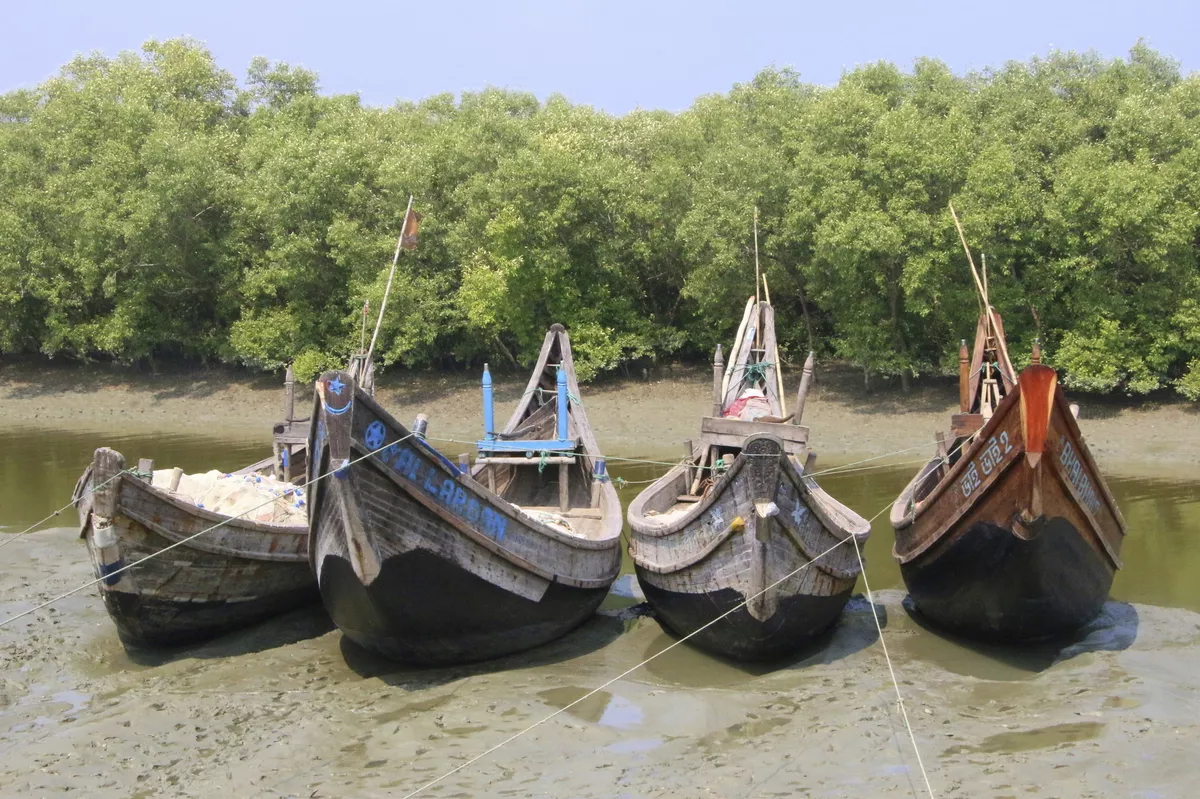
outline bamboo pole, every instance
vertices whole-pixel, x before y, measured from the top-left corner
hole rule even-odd
[[[413,201],[414,196],[410,195],[402,223],[392,264],[378,316],[377,321],[367,353],[369,359],[373,351],[381,326],[388,297],[392,286],[398,260],[401,251],[409,217],[412,211]]]
[[[360,353],[365,352],[366,341],[365,338],[365,328],[367,323],[367,319],[369,311],[369,301],[365,301],[363,306],[361,330],[360,335]]]
[[[783,417],[787,415],[785,394],[778,344],[777,336],[773,353],[767,355],[773,359],[775,365],[774,368],[776,379],[776,386],[779,399],[780,409],[780,416]],[[771,301],[769,291],[769,286],[765,273],[761,278],[765,300],[767,305],[771,305]]]
[[[730,359],[727,364],[722,383],[722,398],[728,391],[732,372],[736,364],[746,331],[750,323],[755,305],[755,298],[750,297],[747,301],[743,317],[738,329],[733,346],[730,353]]]
[[[982,277],[984,297],[984,304],[990,310],[991,310],[987,268],[986,253],[981,253]]]
[[[949,203],[949,209],[968,260],[975,282],[978,291],[981,304],[985,301],[986,291],[981,280],[963,231],[961,224],[953,207],[952,203]],[[984,315],[987,316],[985,305],[984,311]]]
[[[755,341],[755,349],[761,347],[761,311],[758,306],[760,299],[759,287],[760,281],[760,269],[758,247],[758,209],[755,205],[753,221],[754,241],[755,273],[755,300],[756,308],[755,312],[759,317],[756,324]]]

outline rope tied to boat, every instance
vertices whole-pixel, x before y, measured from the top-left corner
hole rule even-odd
[[[278,496],[271,499],[223,520],[190,536],[178,540],[142,558],[110,571],[106,574],[76,587],[40,604],[0,621],[0,628],[45,608],[80,591],[87,589],[152,559],[186,544],[204,535],[277,501]],[[283,496],[290,496],[296,492],[304,490],[348,467],[372,457],[416,435],[411,432],[406,435],[373,450],[360,457],[339,464],[323,474],[285,491]],[[129,471],[123,470],[102,485]]]
[[[875,468],[889,468],[900,465],[907,465],[909,461],[898,463],[883,463],[868,467],[859,468],[863,465],[928,447],[928,440],[918,444],[807,474],[806,477],[817,477],[825,475],[845,473]],[[631,458],[605,455],[604,460],[609,461],[675,467],[680,465],[682,461],[671,462],[639,458]],[[689,468],[696,470],[709,471],[720,474],[727,470],[732,464],[721,457],[712,465],[699,465],[689,464]],[[476,442],[457,439],[428,436],[426,440],[469,445],[475,446]],[[774,454],[741,453],[746,457],[779,457]]]
[[[140,476],[136,469],[127,468],[120,471],[101,483],[93,486],[78,497],[73,496],[71,501],[29,527],[20,533],[5,537],[0,543],[0,549],[35,531],[46,522],[58,516],[64,511],[76,505],[86,497],[117,479],[123,474],[129,474],[133,476]]]
[[[860,574],[866,590],[868,601],[892,682],[903,721],[908,732],[913,749],[917,759],[926,790],[930,799],[936,799],[920,753],[901,693],[893,664],[883,634],[882,626],[873,599],[873,594],[869,585],[863,555],[856,536],[849,536],[853,542],[856,554],[860,567]],[[874,523],[891,505],[885,507],[869,520],[869,524]]]
[[[590,691],[488,749],[405,795],[402,799],[412,799],[420,794],[579,704],[736,612],[758,597],[772,590],[843,545],[849,540],[853,542],[858,556],[862,577],[866,586],[865,566],[855,535],[849,535],[797,568],[690,633],[679,638],[659,651]],[[915,751],[930,799],[936,799],[919,753],[906,712],[903,717]],[[868,599],[882,644],[883,642],[882,630],[870,591],[867,585]],[[899,686],[885,643],[884,650],[895,691],[900,696]],[[889,503],[867,523],[872,523],[890,507]]]

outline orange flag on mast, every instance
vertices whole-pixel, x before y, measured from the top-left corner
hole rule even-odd
[[[416,249],[419,224],[421,217],[414,209],[408,215],[405,221],[401,239],[401,248],[411,251]]]

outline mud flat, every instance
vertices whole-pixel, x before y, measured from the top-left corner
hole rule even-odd
[[[462,669],[412,670],[373,657],[342,638],[318,605],[204,645],[170,652],[126,651],[92,587],[0,630],[0,796],[406,796],[663,650],[673,642],[631,597],[610,596],[601,614],[562,641],[526,654]],[[1193,797],[1200,695],[1200,551],[1194,539],[1200,520],[1200,423],[1190,405],[1131,405],[1084,398],[1083,427],[1130,524],[1123,569],[1102,617],[1071,642],[1023,650],[970,646],[930,632],[904,610],[885,520],[876,523],[866,557],[888,645],[931,783],[938,797]],[[921,773],[900,716],[869,606],[857,597],[833,634],[803,657],[769,667],[745,668],[678,646],[428,790],[423,796],[670,797],[921,796]],[[62,504],[95,445],[118,442],[128,457],[150,456],[196,468],[232,468],[257,458],[281,409],[278,381],[224,372],[132,376],[105,369],[17,367],[0,367],[0,530],[18,531]],[[865,393],[855,373],[833,369],[824,373],[805,414],[823,466],[886,454],[892,468],[822,477],[825,488],[868,516],[891,501],[924,457],[957,398],[951,383]],[[590,414],[609,456],[674,460],[709,404],[706,372],[685,369],[660,379],[604,382],[584,388]],[[70,526],[35,533],[0,549],[0,620],[92,579],[85,549]],[[480,431],[476,377],[390,376],[379,393],[402,420],[427,412],[433,437],[473,441]],[[498,383],[499,416],[517,401],[524,379],[504,375]],[[660,466],[613,461],[613,471],[635,480],[661,473]],[[627,503],[640,487],[632,484],[621,493]]]
[[[409,670],[370,656],[343,639],[319,608],[311,608],[200,647],[156,654],[124,651],[93,589],[0,630],[0,794],[118,796],[403,796],[561,708],[673,642],[629,600],[610,599],[609,608],[571,636],[536,652],[470,668]],[[921,781],[866,600],[857,597],[836,632],[806,656],[768,669],[733,666],[681,645],[431,789],[426,796],[658,797],[909,796]],[[1110,602],[1101,618],[1072,642],[1028,650],[978,649],[925,631],[901,606],[902,593],[886,590],[876,597],[914,731],[934,789],[939,797],[1180,797],[1192,795],[1200,697],[1200,613]],[[59,527],[6,546],[0,609],[5,617],[85,581],[91,575],[73,530]]]

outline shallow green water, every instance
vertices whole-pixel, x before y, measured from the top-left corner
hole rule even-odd
[[[73,486],[97,446],[106,445],[120,450],[131,465],[141,458],[153,458],[158,468],[178,466],[186,471],[233,470],[269,455],[269,439],[265,433],[261,440],[231,440],[196,436],[182,437],[136,434],[112,435],[51,431],[0,431],[0,532],[19,532],[67,503]],[[1124,476],[1108,480],[1130,530],[1122,552],[1125,564],[1114,585],[1113,598],[1134,602],[1200,610],[1200,483]],[[886,511],[918,466],[904,465],[825,475],[819,481],[830,494],[869,519],[878,514],[867,549],[868,576],[872,589],[902,588],[899,571],[890,555],[892,538]],[[626,507],[646,484],[666,470],[666,466],[610,461],[610,473],[629,481],[619,492]],[[69,508],[58,521],[47,523],[64,526],[74,524],[74,512]],[[832,461],[821,461],[819,471],[839,465]]]

